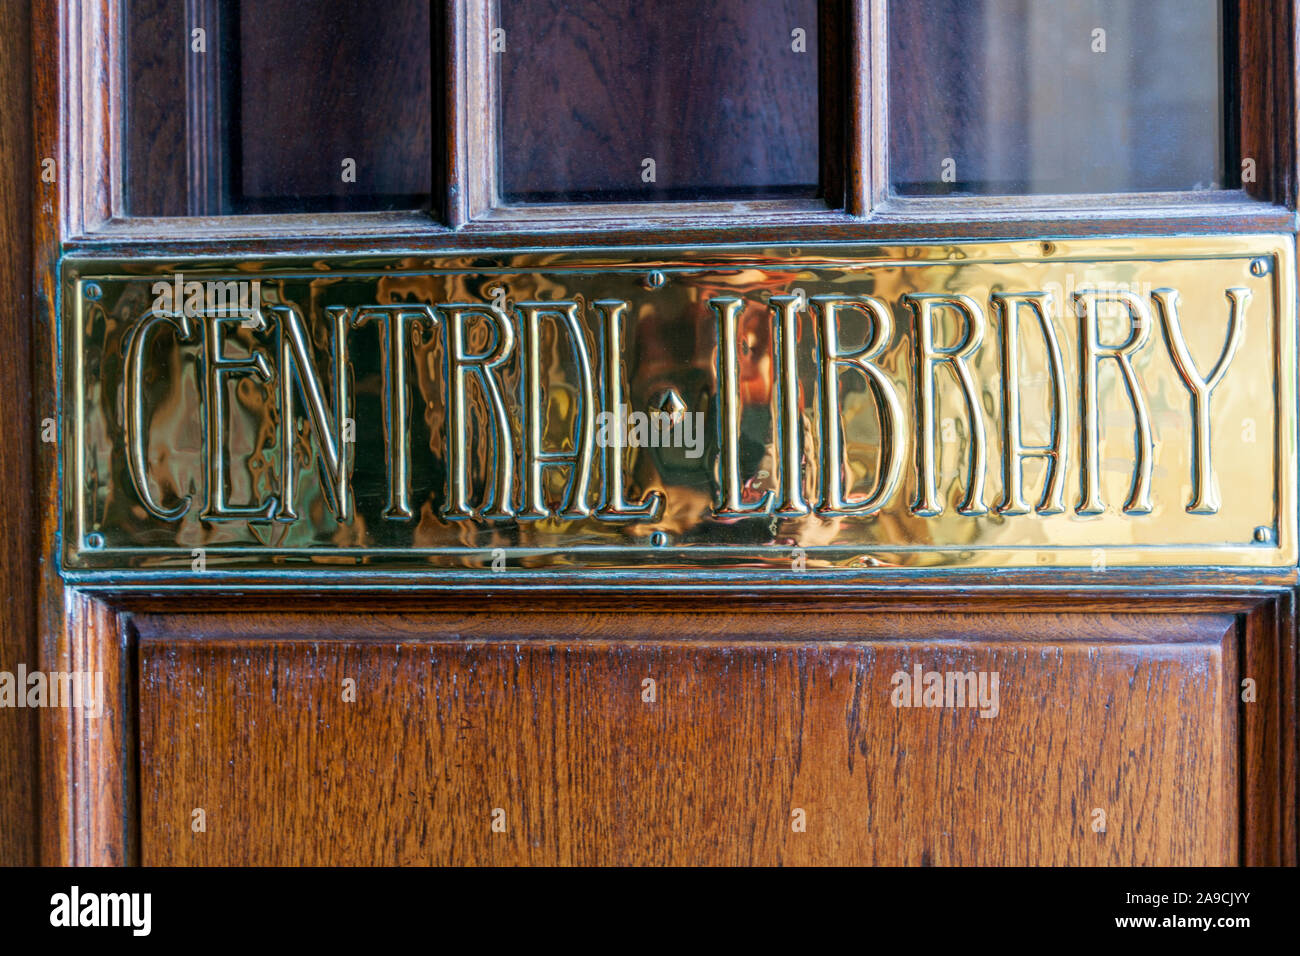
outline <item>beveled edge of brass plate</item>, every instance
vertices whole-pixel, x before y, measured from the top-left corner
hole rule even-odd
[[[769,245],[709,247],[574,247],[559,249],[456,252],[445,255],[427,249],[401,254],[235,258],[188,256],[125,259],[84,253],[60,258],[57,300],[59,435],[74,429],[75,441],[64,442],[59,458],[59,574],[70,583],[124,587],[227,587],[237,584],[383,587],[388,582],[504,587],[537,585],[584,586],[605,582],[621,588],[666,583],[767,584],[801,589],[826,584],[847,585],[882,578],[905,580],[941,575],[1075,575],[1087,572],[1087,563],[1043,565],[1038,558],[1071,549],[934,547],[936,551],[966,556],[966,561],[934,567],[877,567],[870,556],[904,549],[899,546],[826,549],[841,555],[864,555],[863,567],[810,567],[796,580],[779,567],[737,567],[760,555],[771,555],[774,547],[594,548],[649,559],[647,566],[509,567],[486,578],[481,568],[341,567],[337,550],[318,563],[307,556],[291,566],[191,571],[73,565],[72,558],[109,557],[115,550],[87,551],[68,544],[66,530],[78,518],[78,506],[66,496],[66,474],[81,474],[83,377],[80,321],[68,342],[68,324],[81,315],[82,297],[75,295],[76,316],[65,315],[66,297],[83,282],[99,278],[134,278],[185,270],[201,276],[273,276],[344,270],[390,275],[510,271],[695,271],[703,267],[754,266],[771,269],[864,264],[912,265],[943,261],[1015,262],[1050,261],[1091,263],[1170,259],[1272,257],[1276,304],[1275,388],[1280,414],[1275,436],[1277,541],[1269,544],[1169,548],[1099,545],[1123,557],[1092,580],[1104,581],[1129,572],[1232,571],[1286,572],[1294,579],[1297,562],[1297,324],[1294,238],[1286,234],[1129,237],[911,242],[904,244],[820,243],[786,247]],[[725,551],[728,562],[718,568],[699,561],[707,550]],[[464,557],[473,549],[432,549]],[[69,349],[74,387],[69,391]],[[1176,560],[1180,553],[1191,553],[1193,560]],[[415,550],[395,551],[409,560]],[[534,549],[537,557],[554,549]]]

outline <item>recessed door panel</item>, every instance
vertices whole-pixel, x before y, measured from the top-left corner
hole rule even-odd
[[[145,864],[525,864],[1231,864],[1238,858],[1237,637],[1232,615],[739,613],[734,614],[446,615],[350,618],[327,632],[309,616],[145,617],[139,621],[141,856]]]

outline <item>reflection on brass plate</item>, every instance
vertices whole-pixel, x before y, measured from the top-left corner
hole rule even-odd
[[[409,570],[439,575],[529,571],[654,573],[697,568],[701,577],[750,569],[812,574],[833,569],[1023,566],[1291,566],[1296,560],[1295,254],[1289,237],[1234,237],[786,248],[620,249],[296,260],[64,261],[62,296],[63,568],[191,578],[214,572]]]

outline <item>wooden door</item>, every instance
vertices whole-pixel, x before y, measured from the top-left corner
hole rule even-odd
[[[1290,1],[1095,2],[1059,9],[1043,0],[789,0],[392,2],[7,1],[0,92],[32,109],[4,115],[4,334],[17,360],[0,365],[20,439],[0,444],[0,568],[6,587],[1,669],[99,675],[96,706],[0,707],[0,860],[84,864],[1295,864],[1296,478],[1294,9]],[[660,445],[602,439],[595,411],[618,412],[703,423]],[[189,301],[186,275],[261,297],[240,321]]]

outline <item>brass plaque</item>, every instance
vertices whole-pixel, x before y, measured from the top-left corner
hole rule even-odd
[[[578,577],[854,572],[943,567],[1294,566],[1296,555],[1296,335],[1294,247],[1289,236],[779,248],[615,249],[292,260],[64,261],[62,297],[63,568],[70,575],[186,576],[251,571],[358,575],[407,571],[442,577],[548,572]]]

